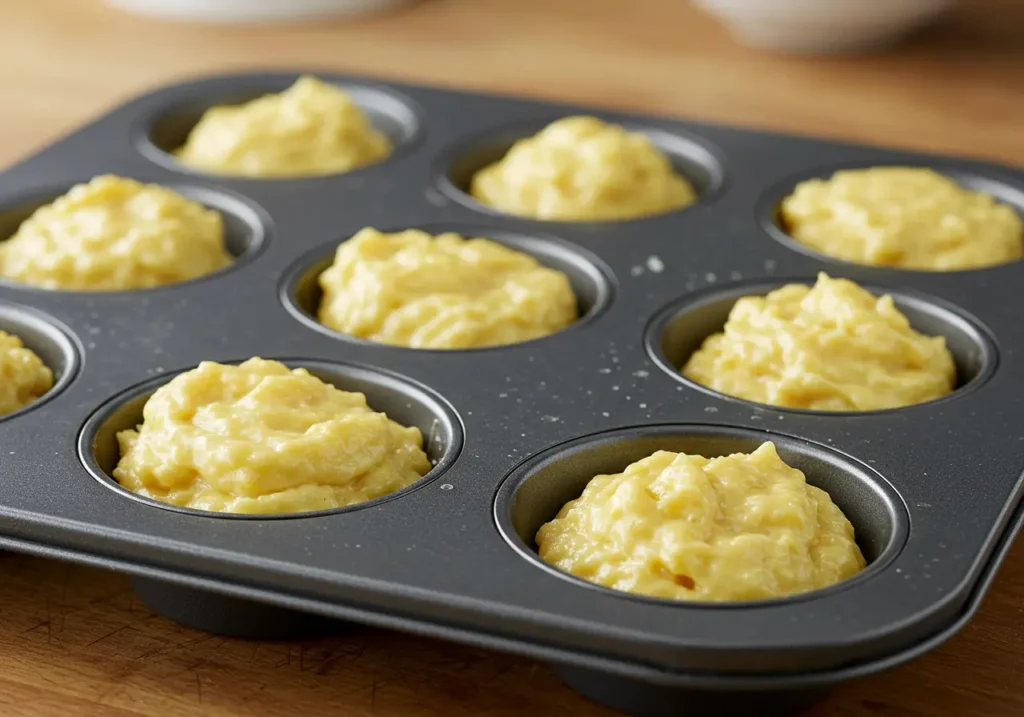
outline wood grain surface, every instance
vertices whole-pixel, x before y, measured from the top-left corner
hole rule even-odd
[[[218,70],[257,67],[340,69],[399,79],[565,100],[929,150],[969,154],[1024,165],[1024,1],[1000,0],[965,1],[951,16],[894,51],[874,57],[828,59],[773,56],[736,47],[717,25],[680,0],[427,0],[399,14],[347,23],[246,28],[175,25],[133,18],[106,8],[97,0],[0,0],[0,166],[15,161],[112,105],[159,83]],[[241,642],[196,633],[153,615],[132,595],[125,578],[97,570],[0,553],[0,715],[215,717],[340,714],[355,717],[406,717],[611,715],[564,688],[544,664],[406,635],[373,630],[299,644]],[[815,717],[998,717],[1024,714],[1024,547],[1015,548],[976,620],[950,643],[914,663],[842,688],[810,713]]]

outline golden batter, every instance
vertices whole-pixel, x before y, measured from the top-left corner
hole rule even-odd
[[[820,274],[814,288],[792,283],[766,295],[740,298],[731,311],[723,332],[707,338],[682,369],[684,376],[725,394],[773,406],[824,411],[864,411],[899,407],[929,401],[950,393],[955,388],[956,368],[943,337],[929,337],[914,331],[888,295],[878,298],[852,282]]]
[[[852,577],[865,567],[865,560],[854,539],[854,528],[824,490],[808,485],[802,472],[783,463],[770,441],[751,453],[714,458],[661,451],[630,465],[623,473],[593,477],[579,498],[566,504],[555,519],[541,527],[536,536],[540,557],[563,571],[608,588],[659,598],[701,601],[740,601],[777,598],[824,588]]]
[[[224,230],[219,213],[163,187],[105,174],[82,184],[32,214],[9,240],[0,243],[0,277],[50,290],[113,291],[150,288],[194,279],[227,267],[232,260],[224,245]]]
[[[367,406],[364,394],[342,391],[300,368],[291,370],[279,362],[253,358],[237,366],[206,362],[180,375],[156,391],[145,404],[142,426],[118,433],[121,457],[113,475],[125,488],[158,501],[206,511],[261,514],[305,512],[342,507],[384,496],[412,484],[431,469],[418,428],[403,427]]]
[[[219,106],[207,110],[176,155],[180,162],[193,168],[217,174],[253,177],[295,177],[341,173],[381,161],[390,155],[392,148],[389,139],[373,125],[356,102],[342,88],[305,75],[283,93],[264,96],[238,106]]]
[[[543,266],[532,257],[487,239],[466,239],[452,232],[434,236],[415,229],[387,235],[368,227],[338,247],[333,265],[318,278],[324,294],[317,314],[320,322],[335,330],[375,342],[426,349],[474,348],[523,342],[557,332],[577,320],[577,302],[568,278],[560,272]]]
[[[53,387],[53,375],[51,371],[34,352],[26,347],[19,337],[0,331],[0,416],[11,413],[27,406],[37,400]]]
[[[816,179],[803,182],[781,204],[781,218],[786,229],[794,239],[826,255],[856,263],[900,268],[945,271],[983,267],[1011,262],[1024,257],[1024,223],[1014,209],[986,194],[961,187],[954,181],[929,169],[894,167],[880,167],[863,170],[839,171],[828,181]]]
[[[563,118],[549,125],[535,136],[516,143],[502,160],[479,171],[472,179],[470,193],[481,202],[506,213],[548,220],[622,220],[653,215],[684,207],[696,201],[696,193],[688,181],[677,174],[664,154],[641,132],[628,132],[621,127],[586,116]]]

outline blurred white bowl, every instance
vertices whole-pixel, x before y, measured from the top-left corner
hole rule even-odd
[[[362,14],[385,10],[404,4],[410,0],[107,0],[108,4],[132,13],[166,19],[218,23],[243,23],[288,21]]]
[[[724,22],[738,41],[748,46],[794,53],[829,54],[866,51],[886,45],[933,19],[953,5],[956,0],[693,0],[698,5]]]

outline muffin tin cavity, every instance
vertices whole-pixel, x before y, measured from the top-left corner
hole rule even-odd
[[[140,151],[150,159],[176,170],[198,174],[208,174],[179,163],[172,153],[184,144],[190,132],[208,109],[217,106],[240,105],[264,95],[282,92],[294,83],[294,76],[277,80],[236,84],[233,89],[225,91],[217,87],[198,87],[172,104],[167,104],[151,115],[141,128],[137,142]],[[419,112],[412,101],[391,90],[360,83],[336,82],[337,86],[349,94],[371,121],[374,126],[389,138],[394,148],[387,162],[414,143],[422,131],[422,123]],[[290,181],[282,178],[255,179],[255,181]],[[244,179],[225,175],[226,179]]]
[[[1024,219],[1024,184],[1014,184],[1007,180],[959,169],[910,163],[906,165],[878,164],[852,164],[831,166],[787,178],[771,187],[763,193],[756,206],[756,213],[759,224],[771,237],[791,249],[818,260],[838,264],[852,264],[842,259],[825,255],[791,237],[782,221],[781,212],[782,202],[803,182],[815,179],[827,180],[840,170],[860,170],[890,166],[906,166],[928,168],[953,180],[963,188],[990,195],[998,201],[1011,207]],[[873,266],[872,268],[886,271],[931,272],[927,270],[897,267]],[[972,269],[959,269],[954,271],[984,271],[998,268],[1006,264]]]
[[[559,117],[555,116],[548,121],[517,125],[473,138],[457,146],[441,160],[438,183],[443,193],[471,209],[493,215],[508,216],[503,212],[483,204],[468,193],[469,186],[474,175],[480,170],[500,160],[517,141],[533,136]],[[703,141],[683,134],[625,121],[620,125],[629,131],[642,132],[670,160],[675,171],[691,183],[698,196],[697,203],[654,216],[659,216],[684,211],[693,206],[709,202],[722,189],[724,182],[724,168],[717,151]],[[651,217],[638,217],[634,219],[614,220],[594,223],[617,223],[642,220]]]
[[[253,259],[263,248],[268,238],[270,220],[263,210],[237,195],[224,190],[201,186],[169,184],[165,186],[183,196],[218,212],[223,222],[225,248],[234,260],[231,265],[213,273],[183,282],[145,289],[136,289],[132,291],[151,291],[206,280],[232,270]],[[20,225],[38,209],[52,202],[70,190],[72,185],[34,192],[12,202],[5,207],[0,207],[0,242],[10,238],[18,229]],[[0,284],[12,287],[34,290],[41,290],[36,287],[0,277]]]
[[[235,258],[235,264],[227,270],[237,266],[240,261],[251,259],[261,250],[267,237],[267,227],[270,221],[263,212],[239,197],[224,192],[203,187],[189,186],[171,186],[175,191],[220,213],[224,224],[224,240],[227,251]]]
[[[799,278],[768,283],[744,283],[694,296],[688,296],[663,308],[648,325],[645,338],[646,347],[653,360],[673,378],[693,388],[728,400],[757,405],[743,399],[719,393],[682,375],[681,368],[709,335],[721,332],[736,301],[745,296],[764,295],[789,283],[804,283],[813,285],[814,279]],[[923,405],[951,399],[977,388],[993,374],[998,362],[997,349],[988,331],[972,318],[937,298],[914,294],[888,288],[867,285],[867,289],[876,295],[891,294],[896,306],[908,319],[913,329],[928,336],[943,336],[956,365],[957,376],[956,388],[952,393]],[[825,412],[769,406],[772,410],[811,413],[828,416],[861,415],[873,412]],[[891,411],[907,410],[915,406],[885,409]]]
[[[363,393],[370,407],[404,426],[416,426],[423,435],[425,451],[434,467],[427,475],[404,489],[377,499],[337,509],[290,514],[250,515],[215,513],[174,506],[140,496],[120,486],[112,475],[120,456],[116,435],[121,431],[134,428],[142,423],[144,405],[151,395],[181,372],[161,376],[130,389],[108,401],[88,419],[79,436],[78,446],[80,461],[100,483],[128,497],[149,505],[197,516],[250,519],[306,517],[351,511],[386,502],[411,492],[441,476],[457,459],[463,444],[462,424],[454,409],[442,398],[431,390],[403,377],[359,366],[332,362],[279,359],[291,368],[304,368],[322,380],[346,391]]]
[[[35,310],[0,302],[0,330],[20,338],[25,347],[33,351],[52,372],[54,381],[53,387],[36,401],[19,410],[0,416],[0,422],[10,420],[40,406],[54,397],[71,383],[79,367],[79,353],[70,330],[52,318]]]
[[[410,228],[417,228],[434,235],[450,232],[458,233],[465,238],[485,238],[532,256],[544,266],[564,273],[568,278],[577,299],[579,319],[565,330],[572,330],[586,322],[593,320],[610,304],[614,294],[614,281],[610,269],[597,257],[579,247],[555,238],[471,225],[451,224],[381,229],[385,233]],[[298,260],[285,274],[280,293],[282,300],[289,312],[305,325],[334,337],[361,343],[372,343],[331,330],[316,319],[323,293],[317,278],[332,264],[339,242],[334,242],[317,248]],[[463,349],[474,351],[501,349],[503,345],[479,349]],[[543,337],[526,343],[533,343],[551,337]]]
[[[6,241],[16,233],[22,223],[26,220],[39,208],[50,203],[68,190],[70,186],[60,189],[35,191],[7,200],[0,208],[0,242]]]
[[[522,556],[547,571],[591,589],[610,592],[630,599],[663,603],[667,601],[610,590],[569,575],[542,561],[537,555],[534,537],[541,526],[555,517],[564,504],[579,497],[590,480],[596,475],[618,473],[633,463],[661,450],[715,457],[738,453],[750,453],[766,441],[773,441],[782,460],[803,472],[808,482],[826,491],[855,527],[856,539],[869,566],[863,572],[844,582],[822,590],[770,601],[713,604],[717,607],[744,607],[808,599],[858,583],[883,569],[900,551],[907,537],[909,521],[902,500],[888,482],[872,470],[828,448],[786,435],[716,425],[657,425],[617,429],[581,438],[549,449],[525,461],[506,478],[499,489],[495,503],[495,519],[504,538]],[[670,603],[689,608],[707,605],[680,601]]]

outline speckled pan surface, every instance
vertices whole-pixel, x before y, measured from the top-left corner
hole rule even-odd
[[[580,108],[317,74],[349,88],[399,147],[391,160],[345,175],[293,180],[237,180],[186,171],[159,149],[178,143],[204,107],[287,88],[296,74],[227,76],[188,82],[138,98],[0,174],[0,234],[8,235],[30,209],[96,174],[111,172],[188,191],[228,214],[236,266],[202,280],[154,290],[112,294],[48,292],[0,284],[0,324],[26,316],[35,341],[69,372],[49,400],[0,422],[0,532],[10,544],[44,549],[335,615],[476,641],[627,675],[687,674],[710,685],[731,678],[770,681],[788,672],[814,678],[904,655],[953,625],[974,607],[1006,538],[1016,527],[1024,453],[1024,328],[1019,307],[1024,264],[942,274],[852,266],[797,250],[770,227],[774,204],[794,182],[842,167],[901,164],[931,166],[1024,207],[1024,171],[987,164],[607,112],[593,114],[650,132],[703,192],[695,207],[649,219],[591,224],[530,221],[485,211],[458,191],[471,170],[498,155],[509,142]],[[862,576],[821,593],[757,605],[689,606],[636,598],[586,585],[538,565],[522,538],[587,479],[579,469],[619,469],[652,447],[674,446],[707,451],[747,449],[766,439],[834,496],[853,521],[872,564]],[[301,517],[233,519],[166,509],[126,495],[101,476],[113,421],[132,421],[122,403],[145,395],[152,382],[207,360],[238,361],[255,355],[311,364],[342,386],[369,387],[395,416],[429,430],[438,469],[401,495],[343,511]],[[698,389],[663,366],[724,322],[722,298],[814,277],[821,269],[897,295],[918,328],[948,335],[965,387],[950,398],[909,408],[868,414],[825,415],[760,407]],[[587,318],[561,334],[516,346],[441,353],[380,346],[332,335],[302,318],[316,296],[305,277],[340,241],[365,227],[448,229],[508,241],[571,273]]]

